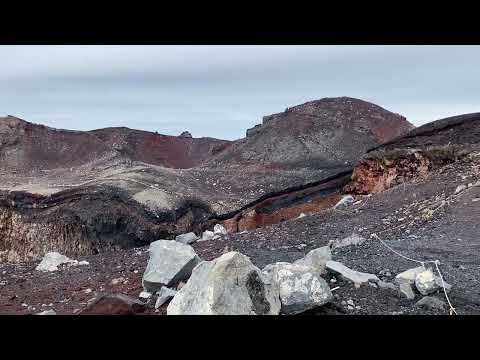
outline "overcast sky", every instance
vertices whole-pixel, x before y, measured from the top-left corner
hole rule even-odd
[[[348,96],[363,99],[405,116],[416,125],[452,115],[480,111],[480,46],[197,46],[4,46],[0,47],[0,116],[13,115],[29,121],[59,128],[85,130],[114,126],[124,126],[172,135],[188,130],[196,137],[208,136],[229,139],[243,138],[246,129],[260,122],[262,116],[282,111],[287,107],[325,97]]]

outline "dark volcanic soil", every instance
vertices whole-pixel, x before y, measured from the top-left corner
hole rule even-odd
[[[355,233],[362,235],[368,240],[361,245],[334,250],[333,258],[356,270],[375,274],[385,281],[393,281],[393,277],[398,273],[418,265],[397,256],[369,235],[375,232],[390,246],[400,253],[419,260],[439,259],[441,263],[440,267],[445,280],[452,285],[451,300],[459,314],[480,314],[480,241],[478,235],[478,220],[480,216],[480,153],[475,161],[453,164],[431,174],[429,180],[397,186],[380,194],[376,194],[345,210],[331,210],[244,233],[230,234],[218,240],[195,243],[194,248],[203,259],[210,260],[227,251],[236,250],[248,255],[257,266],[262,267],[275,261],[294,261],[313,249],[328,244],[329,240],[341,239]],[[37,263],[17,265],[0,265],[1,287],[0,313],[34,313],[50,308],[62,314],[71,314],[77,309],[83,309],[95,293],[121,292],[136,297],[141,291],[141,278],[148,259],[147,247],[139,249],[131,249],[78,258],[90,262],[89,266],[77,266],[53,273],[40,273],[34,270]],[[308,313],[357,314],[437,314],[442,312],[417,308],[413,306],[421,297],[417,295],[416,300],[408,300],[394,291],[365,286],[358,289],[336,277],[337,283],[330,283],[331,289],[336,287],[334,304],[327,308]],[[461,184],[475,184],[458,194],[454,194],[456,187]],[[122,277],[127,281],[115,286],[111,285],[111,279]],[[353,300],[355,307],[352,311],[343,302]],[[389,270],[392,276],[386,277],[379,274],[383,270]],[[442,293],[436,293],[436,297],[444,300]],[[85,289],[92,289],[93,293],[85,294]],[[151,307],[146,313],[155,313]],[[432,216],[428,210],[436,210]],[[165,313],[163,307],[159,314]]]

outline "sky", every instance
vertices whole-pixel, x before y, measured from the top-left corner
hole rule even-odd
[[[188,129],[194,137],[213,137],[225,139],[237,139],[245,136],[245,130],[261,122],[263,116],[283,111],[287,107],[326,97],[349,96],[372,102],[390,111],[401,114],[417,126],[437,119],[465,113],[480,112],[480,46],[266,46],[262,45],[248,46],[231,45],[211,46],[109,46],[103,45],[81,46],[18,46],[0,45],[0,116],[13,115],[28,121],[62,129],[87,130],[106,127],[123,126],[175,136]]]

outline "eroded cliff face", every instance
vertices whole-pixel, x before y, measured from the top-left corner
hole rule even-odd
[[[413,130],[405,136],[399,137],[368,151],[362,158],[354,169],[351,182],[343,190],[350,193],[361,194],[377,193],[399,184],[416,179],[426,179],[430,172],[451,163],[463,160],[479,149],[480,129],[480,113],[473,113],[442,119],[422,126]]]
[[[412,152],[412,153],[401,155],[396,158],[382,157],[365,159],[358,164],[354,169],[351,182],[345,187],[344,192],[352,194],[372,194],[381,192],[393,186],[406,182],[415,178],[425,179],[430,171],[435,167],[440,166],[442,162],[435,162],[423,152]],[[445,163],[448,163],[448,159],[445,159]]]
[[[111,187],[96,188],[92,187],[65,191],[48,196],[37,195],[24,192],[0,192],[0,262],[21,262],[37,260],[50,251],[56,251],[71,257],[94,254],[108,250],[144,246],[155,240],[172,238],[176,235],[190,231],[201,221],[211,215],[208,210],[196,204],[187,203],[176,211],[167,211],[163,213],[153,213],[124,194],[118,189]]]
[[[42,257],[46,252],[54,250],[65,254],[76,255],[85,255],[95,253],[94,249],[94,245],[91,241],[87,241],[84,230],[80,224],[65,224],[52,222],[48,223],[40,222],[33,222],[25,216],[11,209],[0,208],[0,262],[9,262],[14,263],[19,262],[36,260]]]

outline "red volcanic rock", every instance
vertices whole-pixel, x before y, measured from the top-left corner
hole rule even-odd
[[[347,171],[331,177],[311,184],[307,184],[301,187],[289,189],[268,195],[259,200],[247,205],[234,214],[229,214],[229,218],[222,222],[228,233],[232,233],[240,231],[251,230],[261,227],[279,223],[291,219],[298,217],[301,213],[315,213],[333,207],[342,197],[341,190],[350,179],[351,171]]]
[[[141,313],[145,311],[145,305],[140,301],[136,299],[126,295],[122,294],[112,294],[108,295],[104,295],[99,298],[84,310],[79,313],[79,315],[133,315]]]
[[[94,160],[102,156],[107,156],[110,150],[106,144],[91,133],[78,131],[58,130],[41,125],[33,124],[17,118],[9,116],[5,118],[0,118],[0,157],[2,161],[2,169],[9,170],[28,171],[34,169],[49,169],[63,167],[74,167]]]
[[[145,131],[122,128],[108,128],[91,131],[109,146],[114,147],[123,155],[133,160],[158,165],[174,168],[190,168],[203,162],[230,145],[231,141],[208,138],[194,138],[183,136],[177,137],[158,134]]]
[[[238,224],[236,219],[234,218],[226,220],[223,223],[223,225],[228,233],[234,233],[238,231]]]
[[[447,118],[430,123],[417,128],[406,135],[372,149],[364,155],[353,171],[352,181],[343,189],[348,192],[360,194],[378,193],[398,184],[403,183],[415,178],[426,178],[431,171],[456,161],[472,151],[477,145],[480,137],[480,113],[474,113]]]
[[[68,168],[75,167],[102,159],[105,160],[120,157],[156,165],[174,168],[189,168],[199,164],[217,154],[230,145],[231,141],[208,138],[199,138],[195,139],[187,136],[170,136],[125,128],[109,128],[90,131],[76,131],[56,129],[41,125],[33,124],[18,118],[10,116],[5,118],[0,118],[0,157],[2,161],[2,168],[11,171],[26,171],[43,169]]]

